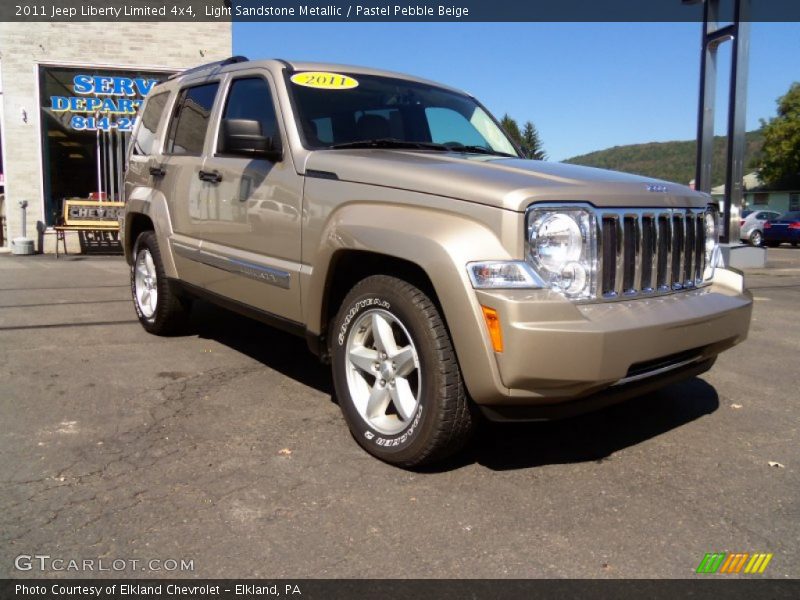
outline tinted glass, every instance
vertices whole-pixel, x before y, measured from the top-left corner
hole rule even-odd
[[[157,152],[157,130],[169,96],[168,91],[154,95],[148,99],[143,113],[141,119],[141,124],[136,134],[133,145],[133,153],[139,155],[150,155]]]
[[[274,105],[270,89],[266,81],[261,78],[237,79],[232,83],[223,117],[225,119],[238,119],[255,120],[261,123],[261,134],[271,138],[275,147],[280,147],[280,139]]]
[[[307,147],[318,148],[376,140],[389,140],[412,143],[445,143],[456,151],[460,148],[472,146],[492,152],[517,156],[517,152],[504,132],[484,109],[472,98],[464,94],[419,82],[374,75],[344,74],[358,84],[354,87],[340,89],[325,87],[311,87],[288,79],[288,85],[295,101],[298,126],[303,131]],[[301,80],[302,72],[293,75]]]
[[[171,125],[167,145],[167,152],[174,154],[183,154],[198,155],[202,154],[203,145],[210,119],[211,112],[219,83],[212,83],[186,89],[181,91]]]
[[[431,107],[425,110],[432,141],[436,143],[448,144],[456,140],[465,145],[480,145],[484,143],[483,138],[476,128],[461,114],[448,108]]]

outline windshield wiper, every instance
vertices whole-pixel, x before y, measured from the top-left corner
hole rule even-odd
[[[379,139],[361,140],[336,144],[329,146],[330,149],[347,149],[370,148],[392,148],[413,149],[432,150],[448,152],[452,149],[442,144],[423,142],[401,140],[394,138],[377,138]]]
[[[506,157],[519,158],[519,156],[491,149],[483,146],[471,145],[466,145],[462,146],[451,146],[449,150],[457,152],[474,153],[501,156]]]

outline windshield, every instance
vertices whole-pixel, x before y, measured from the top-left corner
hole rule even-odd
[[[398,147],[412,149],[470,152],[518,157],[518,152],[494,119],[473,99],[465,95],[425,84],[389,77],[342,73],[304,73],[292,74],[287,83],[293,96],[299,126],[308,148]]]

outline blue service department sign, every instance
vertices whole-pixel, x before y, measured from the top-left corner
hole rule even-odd
[[[123,132],[132,130],[135,124],[136,115],[145,97],[159,81],[155,79],[83,74],[75,74],[72,87],[73,96],[50,96],[50,107],[53,112],[73,114],[68,123],[72,129],[84,131],[110,131],[115,129]]]

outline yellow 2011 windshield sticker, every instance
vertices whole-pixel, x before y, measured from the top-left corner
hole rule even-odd
[[[303,72],[291,75],[291,81],[298,85],[320,89],[335,90],[342,90],[356,88],[359,84],[357,80],[346,75],[329,72]]]

